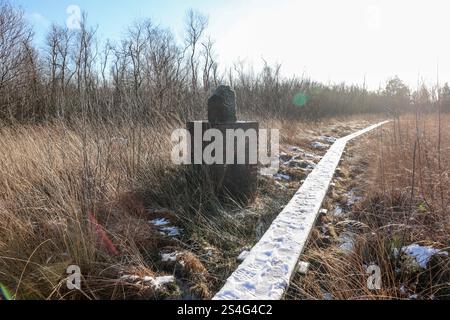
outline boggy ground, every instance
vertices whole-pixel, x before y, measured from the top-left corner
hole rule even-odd
[[[0,282],[13,298],[22,299],[36,298],[43,299],[148,299],[211,298],[238,265],[238,256],[255,244],[291,197],[334,139],[362,128],[379,120],[354,117],[310,123],[271,121],[262,121],[261,128],[280,128],[282,148],[280,173],[273,177],[259,176],[258,195],[255,202],[244,208],[232,203],[221,204],[212,193],[187,173],[185,168],[170,164],[170,134],[180,123],[160,122],[157,128],[128,124],[120,125],[77,123],[68,126],[62,123],[24,126],[4,126],[0,132]],[[79,265],[82,275],[80,291],[67,289],[66,281],[68,265]]]
[[[438,130],[438,116],[426,115],[417,117],[406,116],[350,143],[337,172],[320,216],[302,260],[310,262],[310,269],[307,275],[295,275],[286,299],[448,299],[450,292],[450,245],[448,235],[450,231],[449,155],[450,149],[449,141],[450,121],[449,116],[441,118],[441,139]],[[373,277],[378,274],[380,278],[378,284]],[[376,272],[373,266],[379,267]]]

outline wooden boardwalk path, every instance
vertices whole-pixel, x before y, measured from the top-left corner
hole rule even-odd
[[[384,121],[339,139],[333,144],[284,209],[277,217],[260,240],[252,249],[248,256],[232,275],[228,279],[222,289],[217,293],[213,299],[218,300],[276,300],[281,299],[288,288],[291,279],[295,272],[300,257],[307,243],[310,233],[314,226],[317,217],[347,142],[357,137],[389,122]]]

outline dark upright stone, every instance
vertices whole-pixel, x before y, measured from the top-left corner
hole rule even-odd
[[[209,122],[214,123],[232,123],[237,121],[236,114],[236,97],[235,93],[229,86],[225,86],[221,85],[215,91],[208,101],[208,118]]]

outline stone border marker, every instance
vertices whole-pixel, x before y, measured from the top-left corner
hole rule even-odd
[[[234,146],[234,164],[204,164],[194,164],[194,171],[208,181],[213,187],[216,194],[223,199],[229,197],[243,204],[253,201],[256,195],[257,189],[257,183],[258,165],[249,163],[249,153],[250,147],[255,147],[257,151],[258,146],[250,146],[247,139],[244,150],[238,150],[238,146],[237,139],[235,139]],[[252,129],[258,132],[259,128],[259,123],[254,121],[237,121],[236,110],[236,94],[230,87],[221,85],[215,91],[208,100],[208,121],[191,121],[187,123],[187,129],[190,133],[191,137],[191,163],[194,163],[194,131],[195,126],[200,126],[202,136],[207,129],[218,129],[226,138],[226,133],[228,129],[236,130],[241,129],[245,131]],[[246,155],[244,164],[238,164],[237,159],[237,155],[243,151]],[[224,140],[223,153],[223,158],[227,159],[227,148]],[[202,152],[209,143],[203,142],[202,148]]]

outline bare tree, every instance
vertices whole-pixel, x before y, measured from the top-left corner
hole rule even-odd
[[[26,69],[25,67],[28,56],[28,50],[31,46],[31,42],[33,34],[31,29],[27,26],[24,19],[23,11],[13,8],[9,3],[1,1],[0,4],[0,89],[2,100],[7,100],[11,97],[6,94],[6,86],[16,86],[20,87],[24,85]],[[1,113],[7,112],[12,120],[14,116],[13,104],[9,101],[3,101]],[[3,109],[6,104],[7,110]]]
[[[213,47],[214,43],[212,39],[208,37],[207,41],[203,42],[202,45],[203,46],[202,55],[204,63],[203,72],[203,87],[205,92],[209,92],[211,87],[212,82],[216,86],[218,85],[217,80],[217,75],[218,77],[217,70],[218,66],[215,60]]]
[[[83,13],[80,23],[80,27],[76,34],[76,38],[75,49],[73,54],[73,58],[75,63],[75,68],[74,72],[76,79],[77,90],[79,97],[78,97],[83,114],[87,112],[94,113],[94,107],[91,102],[91,95],[94,91],[95,81],[94,76],[96,59],[97,59],[98,52],[95,41],[96,29],[88,27],[87,20],[87,14]]]
[[[186,46],[190,51],[190,56],[189,61],[191,73],[191,83],[194,94],[197,93],[198,81],[198,69],[197,48],[198,44],[202,37],[208,24],[208,18],[200,13],[191,9],[187,12],[186,19],[186,38],[185,40]]]
[[[143,81],[143,67],[144,59],[143,54],[146,46],[150,40],[151,35],[147,33],[152,30],[152,25],[150,20],[147,20],[142,23],[136,23],[128,30],[127,47],[128,51],[126,54],[131,60],[132,72],[132,81],[133,91],[135,100],[135,107],[139,106],[140,102],[140,91]]]
[[[45,58],[50,86],[50,106],[55,109],[56,114],[60,117],[64,118],[66,110],[66,91],[71,78],[70,67],[70,58],[69,56],[72,44],[72,34],[68,28],[53,24],[46,38],[46,43]]]
[[[409,89],[398,79],[391,80],[384,91],[374,92],[356,86],[334,85],[322,85],[303,78],[286,79],[281,76],[280,65],[269,65],[265,60],[262,71],[256,72],[242,61],[220,75],[213,40],[206,35],[208,18],[193,10],[187,11],[185,19],[186,31],[184,41],[179,42],[170,30],[155,25],[149,20],[138,21],[126,30],[125,36],[116,43],[97,43],[96,28],[91,28],[84,13],[78,30],[70,30],[64,26],[52,25],[48,33],[43,51],[35,50],[31,44],[33,33],[23,18],[23,12],[4,1],[0,0],[0,120],[23,121],[57,118],[75,120],[80,116],[89,120],[128,120],[138,128],[143,124],[158,123],[164,119],[186,120],[203,116],[205,99],[211,88],[222,82],[228,82],[237,92],[240,102],[240,112],[265,117],[306,117],[317,119],[322,116],[366,112],[382,112],[388,101],[399,112],[407,111],[409,106]],[[450,91],[447,86],[441,96],[444,110],[448,110]],[[421,97],[424,105],[429,106],[434,97],[425,95],[424,91],[416,93],[416,100]],[[300,107],[293,100],[298,94],[303,102]]]

